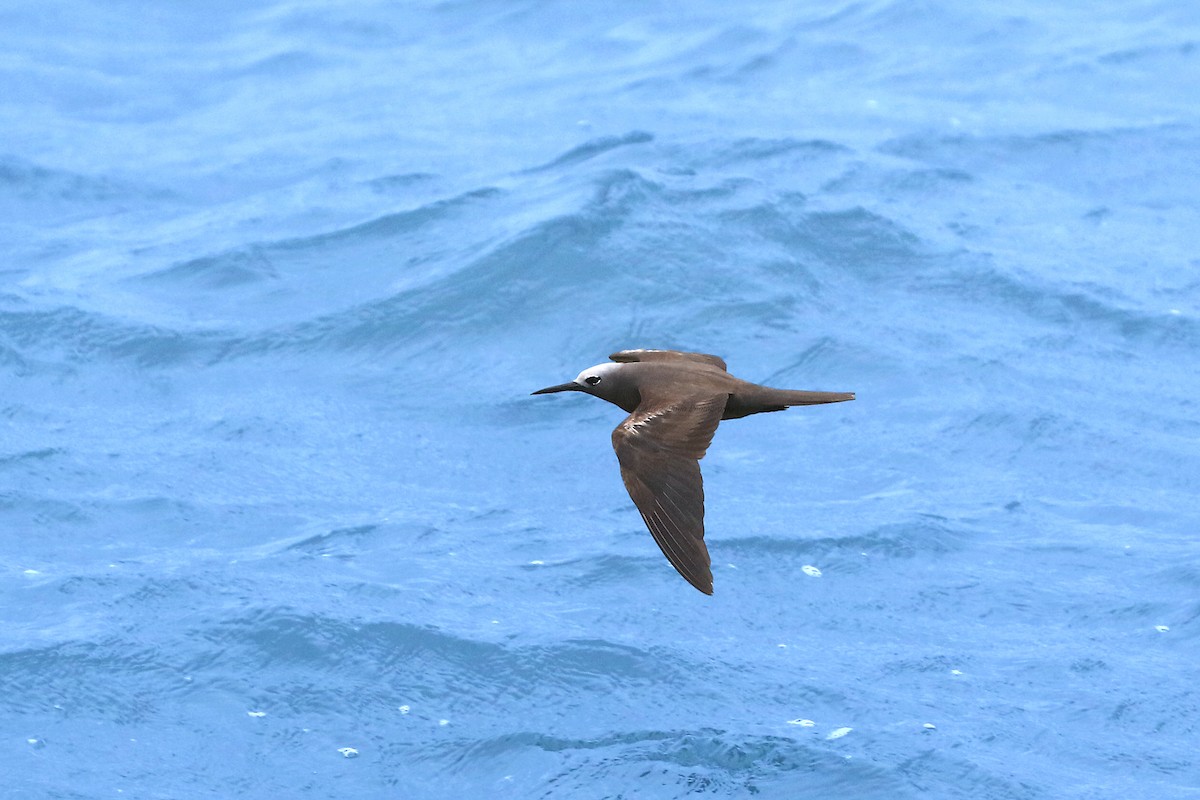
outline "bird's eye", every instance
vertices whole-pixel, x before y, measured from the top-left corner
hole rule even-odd
[[[589,386],[594,386],[600,382],[601,378],[598,376],[588,376],[584,382]]]

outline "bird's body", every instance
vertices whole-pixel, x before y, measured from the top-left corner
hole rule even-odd
[[[574,381],[540,390],[533,394],[579,390],[616,404],[630,415],[613,431],[613,442],[626,488],[662,551],[679,573],[701,592],[712,594],[711,562],[704,541],[704,494],[699,466],[720,421],[802,405],[829,403],[855,399],[853,393],[817,392],[777,389],[750,383],[727,373],[724,360],[712,355],[665,350],[627,350],[610,355],[611,362],[586,369]]]

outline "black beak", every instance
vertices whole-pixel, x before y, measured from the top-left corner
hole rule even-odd
[[[541,389],[530,393],[536,395],[569,391],[581,391],[582,387],[578,384],[574,382],[566,383]]]

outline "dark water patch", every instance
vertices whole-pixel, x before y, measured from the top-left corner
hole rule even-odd
[[[1027,406],[1016,406],[1008,410],[993,410],[951,419],[940,432],[950,452],[979,454],[987,453],[999,463],[1010,463],[1014,460],[1027,457],[1030,450],[1060,450],[1068,443],[1094,440],[1099,430],[1089,426],[1076,417],[1050,411],[1040,412]]]
[[[1036,800],[1043,798],[1056,797],[1057,793],[1049,793],[1042,787],[1028,780],[1022,780],[1020,772],[1013,771],[1002,764],[993,765],[989,768],[972,762],[940,748],[931,747],[898,764],[897,769],[924,797],[935,787],[954,787],[953,792],[982,800]]]
[[[70,642],[0,654],[0,672],[7,688],[0,700],[6,714],[44,713],[57,704],[65,715],[108,720],[123,724],[137,723],[155,717],[158,691],[163,682],[174,682],[180,679],[179,671],[155,648],[146,647],[137,642],[117,637],[107,637],[96,642]]]
[[[785,272],[792,287],[798,291],[767,299],[732,302],[711,308],[698,309],[684,317],[682,324],[691,329],[698,329],[706,325],[727,324],[731,326],[751,322],[771,330],[792,332],[796,318],[812,303],[812,295],[816,295],[820,286],[814,276],[800,263],[792,263],[785,266],[777,262],[770,265],[773,271]],[[809,286],[812,290],[806,295],[805,290]]]
[[[1200,44],[1193,41],[1184,41],[1118,49],[1104,53],[1096,57],[1097,63],[1109,65],[1125,65],[1136,64],[1143,65],[1148,61],[1162,61],[1172,64],[1177,64],[1195,57],[1200,51]]]
[[[619,148],[648,143],[654,140],[654,136],[648,132],[640,131],[633,131],[620,136],[611,135],[596,138],[572,149],[562,155],[543,165],[531,168],[525,172],[533,173],[551,170],[569,166],[573,166]]]
[[[98,360],[127,361],[144,367],[159,368],[201,363],[222,338],[217,334],[205,331],[183,332],[148,324],[122,321],[101,314],[68,307],[46,310],[0,311],[0,333],[20,349],[23,355],[32,352],[60,363],[92,364]]]
[[[699,731],[676,738],[659,742],[653,746],[654,753],[646,755],[647,760],[661,761],[686,767],[702,765],[730,773],[744,772],[765,767],[769,769],[812,771],[826,754],[818,753],[792,740],[779,737],[741,737],[721,731]]]
[[[279,78],[289,80],[305,80],[304,76],[312,73],[326,65],[327,61],[310,52],[301,50],[288,50],[260,57],[256,53],[253,60],[233,72],[229,73],[229,77],[258,78],[262,77]]]
[[[661,566],[661,556],[656,549],[647,548],[645,556],[627,556],[611,554],[590,555],[584,558],[568,560],[562,565],[571,567],[575,574],[566,577],[567,583],[580,589],[592,590],[627,585],[632,580],[636,581],[641,580],[640,576],[657,571]]]
[[[111,600],[128,582],[123,578],[113,575],[76,575],[54,581],[54,589],[60,594],[71,597],[75,602],[84,599],[103,601]]]
[[[234,251],[219,255],[192,259],[173,266],[135,279],[142,282],[171,284],[208,290],[225,290],[246,284],[279,278],[279,274],[261,246],[252,246],[246,249]]]
[[[338,665],[344,658],[344,652],[355,636],[353,625],[312,615],[297,614],[284,609],[260,609],[248,615],[222,621],[218,627],[203,632],[203,638],[225,649],[235,645],[242,651],[237,654],[237,662],[249,662],[262,669],[306,662],[315,668],[327,668]]]
[[[464,638],[430,626],[388,622],[357,623],[281,609],[263,610],[222,623],[204,632],[204,638],[233,658],[232,664],[244,664],[255,669],[299,669],[346,674],[387,674],[390,687],[399,696],[419,698],[427,704],[463,707],[465,703],[494,702],[500,697],[561,697],[622,687],[653,685],[680,673],[670,655],[599,640],[569,640],[543,645],[517,645]],[[450,684],[459,685],[451,699],[444,694]]]
[[[28,377],[34,374],[37,370],[33,362],[26,359],[15,349],[0,342],[0,369],[15,377]]]
[[[275,242],[273,246],[285,250],[297,250],[310,251],[314,248],[346,242],[360,243],[367,240],[390,239],[416,231],[431,223],[468,210],[479,202],[503,196],[503,191],[493,187],[484,187],[450,198],[433,202],[412,210],[393,213],[337,231]]]
[[[220,353],[216,360],[289,350],[339,349],[437,351],[456,341],[502,331],[509,337],[527,321],[572,314],[581,301],[627,318],[672,308],[681,291],[699,293],[713,302],[686,316],[681,325],[710,325],[724,318],[742,323],[753,318],[781,328],[791,325],[801,305],[820,295],[821,285],[813,270],[847,253],[836,242],[850,230],[876,243],[870,262],[877,270],[880,252],[897,258],[913,256],[899,231],[876,216],[803,214],[803,196],[781,195],[762,207],[717,213],[721,226],[731,232],[734,249],[758,250],[764,240],[783,243],[795,256],[766,259],[761,269],[734,279],[729,237],[701,234],[692,216],[675,209],[681,203],[736,203],[747,182],[652,181],[629,169],[588,176],[592,195],[577,211],[538,221],[497,244],[481,243],[474,252],[444,254],[406,271],[402,286],[380,284],[390,295],[242,339]],[[387,238],[383,249],[364,243],[361,255],[375,261],[404,242]],[[735,292],[751,295],[740,302],[715,302]],[[695,236],[713,252],[697,257]],[[780,277],[787,278],[788,293],[779,296]],[[311,259],[317,255],[298,250],[295,259]],[[703,198],[716,190],[721,199]],[[747,237],[746,220],[755,227]]]
[[[756,138],[722,139],[692,143],[667,152],[672,170],[681,175],[692,175],[701,180],[716,177],[746,181],[745,187],[748,191],[757,189],[774,198],[801,197],[818,191],[820,186],[848,170],[855,157],[854,151],[838,143],[826,139]],[[787,181],[779,181],[780,175],[788,175]]]
[[[903,170],[886,170],[863,164],[858,164],[836,178],[827,182],[821,187],[822,191],[831,194],[864,193],[874,197],[883,197],[893,199],[906,195],[922,197],[933,195],[942,196],[975,181],[971,174],[961,169],[945,168],[923,168]]]
[[[128,279],[130,283],[226,292],[245,285],[294,280],[299,273],[310,279],[314,271],[359,268],[364,260],[379,264],[397,259],[402,263],[411,257],[413,244],[408,237],[427,230],[431,226],[454,219],[479,203],[502,195],[498,189],[482,188],[451,198],[435,201],[407,211],[391,213],[341,229],[313,235],[247,245],[220,253],[194,258],[136,278]]]
[[[1178,563],[1163,570],[1160,574],[1162,580],[1167,583],[1175,583],[1187,587],[1191,591],[1200,593],[1200,562],[1195,563]]]
[[[796,39],[790,37],[777,45],[756,53],[747,53],[746,58],[739,63],[727,74],[736,81],[756,81],[785,65],[791,63],[791,58],[796,52],[806,49],[800,46]],[[805,59],[806,63],[812,64],[814,59]]]
[[[1069,668],[1072,672],[1084,675],[1095,672],[1105,673],[1111,670],[1111,666],[1106,661],[1096,658],[1085,657],[1077,659],[1070,664]]]
[[[832,264],[850,267],[856,272],[873,275],[920,263],[929,252],[918,236],[893,221],[862,208],[856,208],[842,211],[814,212],[804,218],[793,235],[785,237]]]
[[[373,191],[383,194],[388,194],[409,189],[410,187],[428,184],[436,180],[438,176],[432,173],[419,172],[385,175],[366,181],[365,185]]]
[[[172,198],[168,192],[143,187],[124,180],[45,167],[14,156],[0,156],[0,209],[10,221],[28,221],[32,218],[55,222],[64,222],[84,215],[113,214],[115,204],[117,212],[124,211],[120,204],[136,202],[161,202]]]
[[[856,367],[864,369],[872,362],[871,355],[858,348],[852,346],[841,337],[822,336],[816,338],[794,358],[787,361],[785,365],[765,376],[761,382],[773,386],[801,385],[814,374],[826,376],[831,380],[841,375],[852,377],[860,373]]]
[[[968,530],[953,525],[948,519],[933,515],[922,515],[909,522],[883,525],[863,534],[840,537],[825,537],[804,539],[757,536],[722,539],[722,547],[735,554],[746,556],[763,554],[810,558],[827,558],[834,555],[849,556],[851,561],[861,560],[861,554],[906,559],[929,555],[944,555],[961,550],[972,536]]]
[[[393,296],[247,340],[229,349],[223,358],[288,349],[306,350],[324,347],[340,349],[388,349],[420,342],[437,346],[445,337],[461,331],[492,331],[514,319],[534,319],[545,313],[548,305],[561,305],[587,291],[587,287],[612,278],[615,270],[625,268],[605,259],[603,239],[625,224],[630,209],[653,186],[633,173],[623,172],[598,180],[592,201],[580,212],[539,222],[502,245],[449,274]]]
[[[899,659],[884,662],[879,665],[882,674],[886,676],[923,674],[948,675],[954,670],[965,666],[962,658],[957,656],[934,655]]]
[[[888,141],[878,148],[882,152],[976,175],[1008,175],[1015,179],[1030,180],[1086,194],[1091,205],[1104,200],[1121,207],[1133,203],[1195,205],[1195,196],[1184,187],[1192,184],[1184,178],[1197,172],[1189,156],[1200,146],[1200,131],[1191,126],[1170,124],[1157,126],[1090,131],[1066,130],[1038,134],[987,137],[962,134],[946,136],[911,135]],[[1129,152],[1139,152],[1139,158],[1129,158]]]
[[[1173,514],[1138,504],[1121,505],[1113,503],[1095,502],[1074,503],[1056,502],[1048,499],[1042,501],[1041,505],[1055,515],[1090,525],[1109,526],[1126,526],[1151,530],[1162,528],[1170,524]]]
[[[974,259],[965,266],[952,266],[936,275],[923,275],[913,279],[916,288],[983,309],[1005,309],[1066,330],[1094,330],[1134,343],[1163,347],[1200,348],[1200,321],[1181,314],[1145,311],[1137,307],[1133,300],[1106,287],[1070,282],[1050,282],[1028,273],[1004,271],[989,260]]]
[[[363,542],[373,533],[379,529],[379,525],[362,525],[345,528],[341,528],[309,537],[285,548],[289,550],[297,550],[314,554],[322,554],[340,550],[345,547],[354,548],[361,548]]]
[[[213,349],[214,345],[223,338],[216,334],[200,333],[186,333],[168,330],[154,326],[139,326],[119,337],[107,348],[116,360],[129,360],[142,367],[170,367],[201,363]]]
[[[1115,623],[1121,625],[1130,624],[1139,625],[1150,634],[1156,621],[1167,618],[1169,611],[1167,603],[1147,600],[1118,606],[1113,606],[1106,604],[1084,604],[1074,613],[1073,620],[1077,623],[1086,623],[1090,625],[1101,624],[1107,626]]]
[[[39,525],[63,523],[79,524],[88,522],[92,519],[84,505],[74,502],[10,490],[0,492],[0,511],[14,515],[15,519],[10,519],[10,524],[26,524]]]
[[[460,763],[474,757],[492,758],[507,757],[525,748],[532,748],[551,753],[573,750],[594,750],[620,746],[634,745],[677,738],[678,733],[662,731],[631,731],[614,733],[593,738],[570,738],[537,732],[518,732],[481,740],[470,744],[464,748],[459,757]]]
[[[459,741],[445,742],[439,750],[392,745],[384,757],[389,764],[414,759],[444,764],[448,780],[468,781],[477,786],[484,776],[493,776],[501,796],[548,797],[571,796],[626,797],[630,785],[662,797],[719,796],[780,798],[838,796],[849,791],[862,798],[903,798],[913,796],[905,782],[883,767],[848,758],[835,747],[822,742],[706,728],[689,731],[636,730],[607,732],[589,737],[565,737],[530,731],[513,732],[475,742]]]
[[[15,467],[26,467],[33,463],[45,461],[65,454],[67,452],[60,448],[43,448],[9,455],[0,455],[0,469]]]
[[[894,3],[852,2],[828,11],[823,7],[817,11],[817,19],[800,21],[800,29],[826,29],[840,38],[868,42],[885,33],[888,40],[893,42],[901,63],[910,66],[930,41],[937,41],[940,49],[968,43],[978,45],[989,23],[997,25],[996,35],[1005,35],[1010,42],[1016,32],[1025,28],[1025,19],[1012,14],[999,21],[959,6],[924,0],[911,3]]]
[[[779,202],[720,215],[724,223],[754,230],[759,236],[782,245],[787,252],[812,259],[835,269],[868,278],[881,279],[898,273],[904,275],[926,264],[932,251],[918,236],[896,222],[860,207],[836,211],[799,211]]]
[[[781,737],[752,735],[715,730],[701,730],[665,738],[654,738],[591,752],[579,761],[550,779],[545,797],[586,792],[592,787],[609,787],[620,796],[620,786],[638,785],[667,798],[702,795],[775,797],[836,796],[849,791],[859,798],[901,798],[913,796],[903,782],[878,765],[847,759],[832,747],[826,748]]]
[[[677,181],[663,187],[661,197],[662,202],[673,207],[681,205],[692,205],[707,211],[719,202],[735,199],[743,192],[754,188],[755,184],[751,179],[735,177],[722,179],[714,184],[705,185],[700,179],[690,180],[686,186]]]
[[[699,164],[724,167],[744,162],[751,162],[777,159],[782,156],[797,157],[812,160],[823,160],[852,153],[850,148],[829,140],[817,139],[776,139],[744,138],[714,147]]]
[[[160,575],[141,581],[137,588],[113,600],[113,605],[132,610],[137,609],[147,609],[156,605],[173,606],[190,598],[197,598],[213,592],[210,576],[199,574],[193,574],[185,577],[171,577]],[[230,581],[223,583],[221,590],[216,594],[233,596],[242,594],[248,586]]]

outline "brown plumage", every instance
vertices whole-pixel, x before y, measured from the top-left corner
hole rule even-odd
[[[680,574],[699,591],[713,594],[710,558],[704,542],[704,494],[699,462],[704,456],[720,421],[797,406],[854,400],[854,393],[784,390],[757,385],[729,375],[724,361],[717,356],[668,350],[627,350],[610,355],[611,362],[585,370],[573,381],[539,390],[532,394],[578,391],[612,402],[630,414],[613,432],[612,440],[626,488],[663,553]]]

